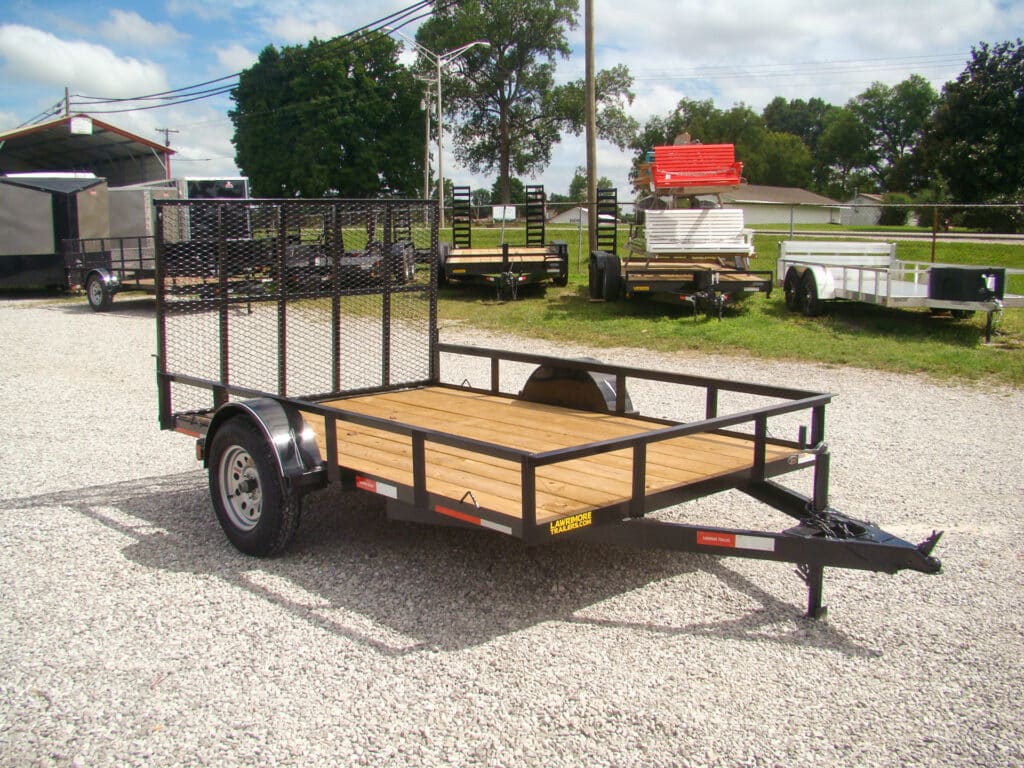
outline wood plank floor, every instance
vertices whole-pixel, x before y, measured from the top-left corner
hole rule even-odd
[[[344,410],[532,452],[542,452],[646,432],[662,425],[607,414],[579,411],[442,387],[430,387],[355,397],[323,403]],[[537,523],[629,500],[632,486],[632,451],[622,450],[543,467],[537,470]],[[522,508],[519,464],[475,452],[428,443],[426,451],[427,490],[458,501],[469,491],[480,507],[519,518]],[[753,444],[740,438],[700,433],[649,445],[647,455],[646,488],[648,493],[669,490],[750,467],[753,463]],[[410,439],[395,433],[339,421],[336,427],[340,466],[406,486],[413,483]],[[315,433],[322,455],[326,455],[324,418],[304,412],[303,416]],[[768,445],[768,462],[798,453],[792,449]]]

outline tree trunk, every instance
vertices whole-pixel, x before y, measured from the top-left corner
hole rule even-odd
[[[502,104],[500,118],[499,167],[499,185],[500,203],[508,206],[511,202],[511,188],[510,184],[511,164],[511,147],[510,130],[507,105]]]

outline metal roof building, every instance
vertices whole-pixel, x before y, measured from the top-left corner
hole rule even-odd
[[[168,178],[173,150],[85,114],[70,114],[41,123],[0,133],[0,174],[34,172],[89,172],[106,179],[110,187],[115,187]]]

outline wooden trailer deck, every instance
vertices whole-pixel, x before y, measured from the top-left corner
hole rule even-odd
[[[766,280],[764,276],[721,265],[718,260],[698,261],[679,261],[666,259],[658,260],[647,260],[632,258],[624,262],[624,272],[630,281],[643,280],[657,280],[692,279],[697,273],[716,273],[720,281],[762,283]]]
[[[352,397],[320,403],[346,412],[388,419],[400,424],[493,443],[536,453],[640,434],[665,427],[661,422],[557,407],[449,387],[435,386]],[[537,468],[537,522],[542,525],[555,519],[628,501],[632,494],[632,452],[624,449]],[[515,462],[427,441],[426,448],[427,492],[460,501],[470,491],[479,507],[521,520],[523,504],[520,465]],[[700,433],[649,444],[647,451],[646,490],[648,494],[671,490],[754,466],[754,441],[734,436]],[[413,484],[411,439],[395,432],[358,425],[338,419],[337,432],[339,463],[344,469],[408,487]],[[324,417],[304,411],[305,422],[313,429],[322,455],[327,455]],[[766,464],[800,454],[799,449],[767,444]]]

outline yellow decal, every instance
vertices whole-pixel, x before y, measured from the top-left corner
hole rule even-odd
[[[551,535],[556,535],[591,525],[592,523],[592,512],[586,512],[554,521],[549,524],[549,531]]]

